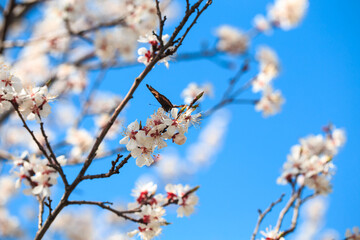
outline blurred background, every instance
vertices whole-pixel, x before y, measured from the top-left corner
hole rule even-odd
[[[163,158],[168,160],[166,165],[138,168],[133,159],[116,175],[109,179],[84,182],[73,194],[73,199],[83,199],[118,202],[125,205],[133,200],[130,194],[135,182],[151,180],[158,184],[159,193],[168,182],[201,186],[197,193],[200,199],[194,214],[184,219],[175,218],[175,208],[168,210],[167,220],[174,224],[164,227],[159,239],[206,239],[211,240],[234,239],[249,239],[256,224],[259,209],[265,209],[283,193],[290,195],[290,187],[276,184],[276,179],[280,176],[282,166],[291,147],[298,143],[299,138],[321,133],[323,127],[330,123],[346,131],[347,142],[334,159],[336,173],[332,180],[333,191],[329,196],[321,198],[314,207],[323,213],[323,222],[318,226],[315,240],[330,232],[343,238],[346,229],[360,224],[360,157],[359,153],[360,121],[360,78],[360,27],[360,2],[355,0],[345,1],[331,1],[311,1],[305,18],[297,28],[287,31],[275,30],[269,35],[262,34],[252,40],[249,51],[253,55],[259,46],[267,45],[277,52],[281,65],[281,72],[273,85],[284,94],[285,103],[279,114],[265,118],[250,105],[233,105],[225,107],[202,121],[201,126],[190,129],[187,143],[181,146],[173,145],[160,153]],[[163,65],[157,66],[142,83],[124,114],[126,126],[136,119],[144,121],[160,106],[144,84],[150,84],[176,104],[182,104],[181,91],[192,82],[202,84],[211,83],[213,87],[213,97],[208,97],[202,102],[201,109],[206,110],[218,102],[226,89],[229,79],[234,76],[236,68],[225,68],[219,65],[220,60],[229,61],[238,66],[242,63],[241,58],[223,57],[219,60],[199,59],[186,61],[170,62],[170,68],[166,69]],[[258,0],[251,1],[239,0],[215,1],[198,21],[180,49],[179,54],[197,51],[205,46],[213,46],[216,42],[216,28],[225,24],[245,30],[252,29],[254,15],[265,14],[270,1]],[[124,96],[131,85],[133,80],[143,69],[143,65],[110,71],[100,89],[111,90]],[[25,198],[30,206],[18,208],[24,197],[18,197],[11,204],[11,211],[20,215],[27,213],[33,201],[30,196]],[[259,229],[263,230],[270,225],[274,226],[283,202],[267,216]],[[107,172],[111,158],[94,162],[89,172],[94,173]],[[257,66],[250,67],[250,71],[240,79],[244,84],[257,70]],[[65,167],[70,177],[77,172],[79,167]],[[180,17],[184,7],[180,2],[175,8]],[[211,147],[204,152],[198,152],[202,143]],[[299,227],[306,216],[306,210],[302,211],[299,222]],[[124,231],[134,229],[133,225],[118,227]],[[34,222],[27,222],[28,227],[36,231]],[[61,196],[61,186],[54,191],[56,196]],[[104,214],[97,209],[93,208],[94,214]],[[288,239],[296,239],[296,232]],[[174,23],[166,31],[171,31]],[[175,23],[179,17],[170,21]],[[290,217],[284,224],[289,224]],[[245,92],[245,96],[253,96]]]

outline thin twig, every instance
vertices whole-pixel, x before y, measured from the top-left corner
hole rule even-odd
[[[174,52],[176,52],[178,48],[182,45],[182,43],[187,35],[191,29],[196,23],[196,22],[202,13],[212,4],[212,0],[208,0],[201,10],[199,12],[198,6],[199,8],[200,4],[198,5],[194,4],[190,11],[190,12],[194,10],[192,9],[195,9],[197,10],[197,14],[190,25],[186,30],[185,32],[180,39],[177,40],[178,44],[175,47]],[[194,7],[195,5],[195,8]]]
[[[162,17],[162,14],[160,8],[160,4],[159,0],[155,0],[156,4],[157,14],[159,21],[159,35],[157,37],[160,44],[160,48],[162,48],[164,45],[163,38],[162,40],[164,25],[166,20],[166,16]]]
[[[135,222],[141,222],[141,219],[136,219],[128,216],[123,213],[122,212],[108,206],[113,204],[109,202],[104,202],[88,201],[82,200],[84,201],[68,201],[67,200],[66,205],[95,205],[107,210],[108,210],[114,213],[118,216],[130,221]]]
[[[38,147],[41,152],[48,160],[51,165],[53,165],[53,161],[52,160],[49,156],[44,148],[40,143],[35,136],[33,132],[28,126],[26,122],[18,108],[17,104],[12,102],[12,104],[16,112],[21,120],[23,124],[23,126],[29,133]]]
[[[284,208],[282,210],[279,215],[277,223],[275,228],[275,232],[279,232],[284,218],[286,214],[289,210],[290,208],[298,198],[300,198],[303,187],[302,187],[297,190],[299,191],[297,191],[291,195],[291,197]]]
[[[116,160],[112,161],[112,165],[111,169],[107,173],[92,175],[86,175],[82,177],[82,180],[86,180],[88,179],[90,180],[102,178],[106,178],[110,177],[115,174],[118,174],[120,169],[127,163],[131,156],[131,154],[130,154],[126,157],[117,165],[118,162],[122,155],[118,154]]]
[[[44,200],[44,204],[48,207],[49,211],[49,215],[53,214],[52,213],[52,206],[51,205],[52,201],[50,197],[47,197],[48,202],[45,202]]]
[[[295,206],[293,212],[293,216],[291,221],[291,225],[289,229],[285,230],[281,235],[283,237],[294,231],[296,227],[298,219],[299,213],[299,209],[302,203],[300,196],[299,196],[296,200]]]
[[[43,136],[45,140],[46,145],[50,153],[50,156],[53,160],[56,166],[55,170],[57,170],[65,186],[66,189],[69,185],[65,174],[60,163],[58,162],[56,157],[48,140],[48,138],[45,131],[44,127],[44,123],[42,121],[40,124],[40,128]]]
[[[273,208],[276,205],[282,201],[285,194],[282,194],[278,200],[270,204],[270,205],[263,213],[259,208],[259,215],[257,223],[252,235],[251,240],[254,240],[257,234],[261,223],[264,218]]]
[[[41,228],[43,224],[43,220],[44,206],[44,198],[41,198],[39,195],[38,197],[39,206],[38,221],[38,229],[40,229]]]

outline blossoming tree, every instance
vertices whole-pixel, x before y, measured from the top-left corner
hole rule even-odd
[[[1,8],[2,20],[0,35],[0,52],[2,56],[0,71],[1,172],[0,179],[0,233],[1,239],[86,239],[121,239],[138,238],[149,240],[159,236],[169,223],[165,211],[175,205],[177,217],[191,216],[198,202],[198,186],[167,183],[157,184],[151,181],[138,182],[132,193],[135,201],[124,204],[80,198],[75,194],[81,183],[99,179],[107,181],[116,175],[126,173],[126,165],[133,161],[140,168],[155,168],[165,179],[190,173],[179,167],[175,161],[163,153],[168,146],[184,145],[190,136],[200,131],[203,141],[197,146],[191,159],[199,166],[213,155],[228,123],[215,113],[229,104],[250,104],[265,117],[279,113],[284,100],[280,91],[273,88],[273,81],[279,74],[279,60],[274,50],[264,46],[260,47],[255,54],[249,49],[252,39],[261,34],[270,34],[278,30],[290,30],[300,23],[308,7],[308,0],[277,0],[269,6],[266,14],[254,16],[253,28],[244,32],[232,26],[224,25],[217,28],[215,45],[190,52],[180,51],[192,31],[201,26],[202,17],[212,5],[212,0],[183,1],[161,0],[7,0]],[[296,229],[299,210],[305,202],[319,195],[325,195],[331,193],[331,178],[334,173],[333,159],[345,142],[346,137],[343,130],[330,125],[323,129],[324,135],[312,135],[300,139],[300,143],[292,147],[277,182],[289,186],[292,192],[272,228],[264,228],[260,225],[269,212],[284,199],[283,195],[265,210],[260,212],[251,239],[285,239]],[[228,83],[220,101],[208,109],[202,109],[202,102],[213,95],[213,84],[199,84],[193,78],[186,89],[179,91],[184,102],[178,106],[172,103],[167,96],[146,83],[152,84],[150,73],[162,65],[166,65],[166,74],[171,75],[171,65],[187,60],[214,59],[220,55],[232,59],[240,59],[241,63]],[[160,107],[146,119],[126,119],[129,123],[125,124],[124,113],[130,102],[138,100],[133,96],[139,88],[146,85]],[[24,224],[21,216],[11,215],[10,203],[19,190],[37,200],[35,232]],[[123,97],[114,88],[103,90],[100,86],[108,80],[105,73],[120,70],[125,70],[133,66],[142,66],[136,76],[124,76],[133,81]],[[95,216],[88,212],[78,214],[66,210],[75,205],[95,206],[107,213],[108,224],[115,230],[119,223],[133,223],[122,233],[108,230],[105,235],[94,224]],[[94,173],[89,169],[95,162],[107,167],[107,171]],[[257,70],[244,84],[239,80],[255,66]],[[359,230],[346,233],[346,239],[360,239]],[[290,226],[285,226],[284,216],[292,214]],[[216,64],[229,68],[228,62],[217,59]],[[197,126],[209,119],[209,125],[200,130]],[[75,166],[78,171],[74,172],[70,166]],[[244,94],[255,97],[245,99]],[[106,221],[104,217],[98,217],[102,222]]]

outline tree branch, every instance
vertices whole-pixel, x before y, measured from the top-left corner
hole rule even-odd
[[[259,214],[258,220],[255,228],[252,235],[251,240],[255,240],[255,238],[257,234],[261,223],[264,218],[273,208],[276,205],[282,201],[285,194],[282,194],[278,200],[270,204],[270,205],[263,213],[260,209],[258,210]]]
[[[113,204],[110,202],[104,202],[88,201],[82,200],[84,201],[67,201],[66,205],[93,205],[101,207],[103,209],[104,209],[108,210],[114,213],[118,216],[130,221],[135,222],[141,222],[140,218],[139,220],[128,216],[123,213],[122,212],[108,206]]]
[[[55,168],[61,177],[63,182],[65,186],[66,189],[69,185],[65,174],[60,163],[58,162],[56,157],[48,140],[48,138],[45,131],[44,127],[44,123],[42,121],[40,124],[40,128],[43,136],[45,140],[46,145],[50,153],[50,157],[53,159]]]
[[[119,174],[120,172],[119,170],[127,163],[131,156],[131,154],[130,154],[126,157],[117,165],[117,164],[122,156],[123,155],[118,154],[116,160],[112,161],[112,166],[110,170],[106,173],[94,175],[86,175],[82,177],[82,180],[86,180],[88,179],[90,180],[102,178],[106,178],[110,177],[115,174]]]
[[[290,208],[298,198],[300,198],[303,187],[302,187],[297,190],[299,191],[294,192],[291,196],[291,197],[284,208],[282,210],[279,215],[277,223],[275,229],[276,232],[279,232],[284,218],[286,214],[289,210]]]
[[[38,198],[39,206],[38,221],[38,228],[39,230],[42,226],[43,222],[44,204],[44,198],[41,198],[39,195]]]

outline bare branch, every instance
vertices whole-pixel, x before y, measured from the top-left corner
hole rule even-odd
[[[49,213],[50,216],[52,213],[52,205],[51,207],[52,201],[50,197],[47,197],[48,202],[44,201],[44,204],[48,207]]]
[[[289,229],[285,230],[281,235],[283,237],[294,231],[296,227],[299,213],[299,209],[302,203],[302,202],[299,196],[296,201],[295,206],[293,212],[293,216],[291,221],[291,225]]]
[[[195,9],[197,10],[197,14],[194,19],[190,25],[186,30],[185,32],[179,40],[176,41],[178,42],[177,45],[175,47],[175,48],[174,52],[178,51],[177,50],[181,45],[187,35],[191,29],[196,23],[196,22],[202,13],[212,4],[212,0],[208,0],[207,2],[199,12],[198,6],[194,8]],[[194,9],[193,8],[195,5],[191,8]],[[190,12],[192,11],[191,9]]]
[[[4,49],[3,44],[4,40],[5,42],[7,32],[11,23],[12,13],[13,10],[15,6],[16,5],[15,0],[8,0],[7,3],[7,4],[3,12],[3,17],[2,26],[0,32],[0,54],[2,54]]]
[[[279,232],[284,218],[287,213],[288,212],[290,208],[298,198],[300,198],[303,187],[302,187],[298,189],[298,191],[292,193],[291,197],[284,208],[282,210],[279,215],[277,223],[275,229],[276,232]]]
[[[130,154],[126,157],[117,165],[117,164],[122,156],[123,155],[118,154],[116,160],[112,161],[112,166],[110,170],[106,173],[94,175],[86,175],[82,177],[82,180],[86,180],[88,179],[90,180],[102,178],[106,178],[110,177],[115,174],[119,174],[120,172],[119,170],[127,163],[131,156],[131,154]]]
[[[42,226],[43,222],[44,204],[44,198],[42,198],[38,196],[39,207],[38,220],[38,228],[39,230]]]
[[[270,204],[270,205],[263,213],[259,208],[259,215],[257,223],[251,238],[251,240],[254,240],[257,234],[261,223],[264,218],[273,208],[276,205],[282,201],[285,194],[282,194],[278,200]]]
[[[160,4],[159,0],[155,0],[156,3],[157,15],[159,19],[159,35],[157,37],[160,44],[160,48],[163,48],[164,44],[163,40],[162,39],[163,34],[164,26],[166,20],[166,16],[162,17],[162,14],[160,8]]]
[[[42,121],[40,124],[40,128],[43,136],[45,140],[46,145],[50,153],[50,157],[52,158],[54,162],[55,168],[61,177],[63,182],[65,186],[66,189],[69,185],[65,174],[60,163],[58,162],[56,157],[48,140],[48,138],[45,131],[44,127],[44,123]]]
[[[48,160],[51,165],[53,165],[53,161],[52,160],[49,156],[44,148],[39,141],[38,141],[33,132],[28,126],[26,122],[18,108],[17,104],[12,102],[14,109],[18,115],[22,122],[24,127],[29,133],[36,144],[41,152]]]
[[[141,220],[135,219],[126,215],[123,213],[122,212],[108,206],[113,204],[109,202],[104,202],[88,201],[82,200],[84,201],[68,201],[67,200],[66,205],[95,205],[107,210],[108,210],[114,213],[118,216],[130,221],[135,222],[141,222]]]

